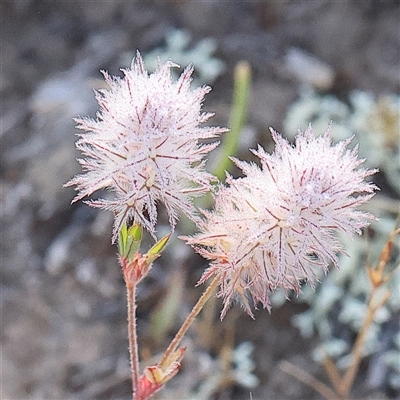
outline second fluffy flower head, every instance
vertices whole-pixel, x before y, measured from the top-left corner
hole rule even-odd
[[[290,289],[298,292],[302,280],[314,283],[317,279],[319,268],[326,272],[330,262],[337,265],[337,254],[344,250],[337,238],[338,231],[350,236],[354,233],[359,233],[373,216],[356,208],[367,201],[373,196],[376,187],[363,179],[377,171],[358,168],[363,161],[357,158],[357,148],[351,151],[347,149],[350,139],[332,146],[330,128],[324,135],[316,138],[311,127],[297,135],[295,146],[291,145],[277,133],[272,131],[276,147],[274,154],[268,154],[260,147],[254,153],[261,160],[261,168],[254,164],[234,160],[246,177],[235,179],[228,175],[227,182],[229,186],[221,187],[216,197],[215,211],[205,213],[205,219],[199,225],[201,233],[185,239],[202,255],[211,261],[211,265],[204,273],[200,283],[214,275],[219,279],[220,289],[219,295],[224,298],[223,318],[233,298],[238,298],[248,313],[252,315],[249,299],[253,298],[254,306],[259,302],[269,309],[269,294],[279,287],[286,291]]]
[[[219,144],[202,145],[199,140],[217,137],[227,130],[217,127],[199,127],[214,114],[200,112],[204,96],[211,90],[207,86],[190,90],[191,75],[194,69],[187,67],[177,81],[172,80],[170,68],[176,66],[171,61],[160,65],[153,74],[148,75],[139,52],[130,69],[124,70],[125,78],[111,77],[104,72],[105,79],[111,89],[98,91],[95,95],[100,107],[96,120],[88,118],[77,118],[78,128],[84,131],[76,145],[85,157],[79,160],[85,172],[68,182],[67,186],[75,185],[78,192],[74,202],[90,195],[100,189],[108,189],[115,193],[115,198],[90,201],[89,205],[113,211],[115,215],[115,220],[113,237],[114,242],[123,221],[130,220],[145,227],[154,235],[157,218],[157,204],[163,202],[168,213],[171,227],[175,226],[178,210],[195,219],[195,210],[191,202],[192,197],[207,192],[214,177],[204,170],[204,156]]]

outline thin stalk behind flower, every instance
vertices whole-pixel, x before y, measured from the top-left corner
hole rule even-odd
[[[241,61],[236,66],[234,70],[234,85],[233,102],[228,125],[230,130],[229,135],[223,138],[222,142],[219,149],[219,155],[217,160],[211,169],[214,175],[218,177],[219,181],[223,181],[225,178],[226,171],[231,169],[232,165],[229,157],[236,154],[239,144],[239,138],[246,120],[247,116],[249,98],[251,87],[251,69],[249,63],[245,61]]]

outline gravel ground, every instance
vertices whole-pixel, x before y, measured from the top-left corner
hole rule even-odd
[[[110,243],[112,216],[104,212],[97,212],[82,204],[69,205],[74,193],[61,186],[80,170],[76,162],[74,116],[95,114],[96,108],[92,88],[101,86],[101,68],[117,75],[125,59],[137,49],[145,54],[165,44],[165,35],[173,29],[187,30],[191,35],[190,48],[205,38],[213,38],[216,48],[214,56],[224,62],[225,70],[212,82],[213,90],[206,98],[204,109],[217,112],[212,124],[227,125],[232,92],[232,71],[238,61],[247,60],[252,67],[253,85],[244,147],[269,143],[268,126],[282,132],[287,107],[296,99],[306,74],[290,71],[286,55],[295,47],[315,57],[321,64],[322,81],[313,83],[323,92],[329,92],[344,100],[352,89],[368,90],[377,96],[387,93],[399,93],[399,1],[192,1],[188,0],[142,1],[88,1],[2,0],[0,4],[1,26],[0,51],[1,114],[0,118],[1,276],[1,399],[130,399],[130,392],[124,287],[115,254],[116,250]],[[229,382],[202,398],[221,399],[321,399],[315,391],[287,375],[278,368],[280,360],[289,360],[328,384],[328,379],[320,367],[311,360],[311,352],[318,339],[304,340],[290,323],[290,317],[306,307],[297,303],[288,303],[270,315],[265,311],[258,311],[254,322],[235,306],[223,323],[217,321],[219,302],[207,309],[217,322],[202,317],[187,340],[188,349],[182,373],[160,398],[186,398],[185,389],[211,379],[205,372],[215,367],[215,359],[224,359],[224,348],[249,340],[255,345],[253,353],[259,385],[251,389]],[[139,291],[139,330],[144,358],[161,351],[200,292],[194,286],[206,264],[175,238],[154,268],[151,276]],[[171,285],[179,292],[186,287],[173,324],[163,338],[152,334],[152,316],[162,303]],[[363,379],[364,364],[354,388],[355,397],[375,399],[394,398],[398,393],[370,390]]]

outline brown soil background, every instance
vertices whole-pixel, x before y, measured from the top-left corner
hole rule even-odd
[[[287,108],[297,97],[300,83],[282,70],[283,58],[290,47],[299,47],[332,66],[337,78],[329,91],[343,100],[352,89],[368,90],[377,95],[399,92],[399,1],[151,1],[68,1],[2,0],[0,4],[1,22],[0,55],[1,131],[0,182],[2,207],[1,238],[1,399],[130,399],[124,286],[115,255],[116,249],[110,245],[111,215],[99,213],[82,204],[69,205],[74,191],[62,189],[62,184],[79,171],[74,148],[75,133],[72,118],[77,115],[94,115],[96,108],[91,87],[98,85],[100,68],[118,74],[122,52],[139,50],[143,53],[163,44],[165,33],[172,28],[186,29],[191,33],[193,44],[205,37],[213,37],[218,45],[215,56],[225,62],[226,70],[213,85],[213,91],[206,98],[205,109],[217,112],[212,124],[227,125],[232,92],[232,70],[238,61],[245,59],[252,65],[253,86],[248,123],[256,132],[260,143],[267,144],[269,125],[280,131]],[[279,360],[288,360],[328,383],[322,368],[312,361],[310,353],[317,340],[305,341],[290,323],[290,317],[306,307],[290,302],[271,314],[260,310],[253,321],[235,306],[223,323],[218,322],[218,302],[211,331],[204,320],[195,326],[200,341],[192,332],[186,371],[191,369],[201,351],[216,356],[224,344],[249,340],[255,344],[254,359],[260,386],[251,390],[232,385],[221,388],[212,399],[320,399],[315,392],[282,372],[278,367]],[[149,317],[165,294],[172,280],[184,279],[185,291],[177,322],[186,314],[200,292],[193,288],[206,264],[175,238],[139,293],[139,331],[143,348],[152,355],[166,347],[168,336],[157,343],[149,337]],[[366,385],[362,368],[353,393],[356,398],[394,398],[397,393],[371,392]]]

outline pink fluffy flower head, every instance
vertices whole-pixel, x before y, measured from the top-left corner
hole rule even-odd
[[[366,177],[377,171],[358,168],[363,161],[357,158],[357,147],[352,150],[347,149],[350,139],[332,145],[330,127],[323,136],[316,137],[310,125],[305,132],[298,132],[294,146],[271,129],[276,146],[274,154],[267,154],[261,146],[252,152],[260,159],[261,166],[233,159],[235,163],[244,173],[244,178],[227,177],[228,186],[220,188],[217,194],[214,212],[205,212],[204,220],[199,223],[200,234],[183,238],[196,249],[202,256],[211,261],[210,266],[203,275],[199,283],[203,283],[212,276],[218,276],[220,287],[219,296],[223,297],[224,307],[221,314],[223,319],[233,299],[239,299],[249,315],[253,316],[249,300],[253,300],[254,308],[259,302],[270,311],[269,294],[280,287],[286,292],[291,289],[298,293],[303,280],[313,285],[317,280],[317,269],[327,272],[330,263],[338,265],[338,254],[344,250],[336,235],[340,231],[350,236],[361,231],[374,216],[356,208],[372,197],[377,187],[365,181]]]
[[[113,238],[114,242],[123,221],[131,221],[141,225],[154,235],[158,216],[157,206],[161,203],[166,207],[172,230],[175,225],[180,211],[186,214],[189,218],[196,219],[196,214],[191,197],[200,195],[209,190],[214,177],[204,170],[204,156],[218,145],[218,142],[206,145],[200,143],[201,140],[217,137],[227,130],[217,127],[200,127],[214,114],[201,112],[203,98],[211,89],[206,86],[190,90],[192,67],[187,67],[177,81],[172,80],[170,69],[177,66],[171,62],[161,63],[156,71],[149,75],[138,52],[136,57],[133,61],[130,69],[123,70],[124,78],[110,76],[105,72],[103,73],[110,90],[100,90],[96,94],[100,109],[95,120],[88,118],[76,118],[78,128],[84,131],[75,145],[85,157],[79,160],[84,172],[68,182],[66,186],[75,186],[78,193],[73,202],[93,194],[97,190],[106,189],[114,193],[114,198],[92,200],[88,202],[91,206],[113,211],[115,215]]]

